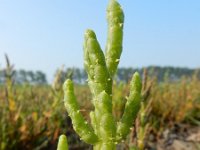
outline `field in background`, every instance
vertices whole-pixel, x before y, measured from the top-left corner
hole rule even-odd
[[[46,149],[56,149],[57,141],[60,134],[66,134],[68,138],[70,149],[88,149],[92,147],[82,142],[73,130],[71,122],[64,107],[63,100],[63,93],[62,89],[63,77],[62,72],[58,71],[52,84],[53,85],[43,84],[34,84],[27,81],[22,84],[16,84],[13,78],[13,69],[8,60],[7,61],[7,67],[4,72],[5,78],[4,82],[0,87],[0,149],[4,150],[13,149],[31,149],[39,150]],[[156,77],[147,75],[147,71],[143,73],[143,100],[145,104],[143,111],[145,115],[146,122],[144,126],[145,134],[143,141],[148,149],[171,146],[178,141],[187,141],[188,137],[192,136],[192,132],[200,132],[199,128],[200,124],[200,83],[199,74],[194,72],[191,76],[183,77],[175,81],[171,81],[169,72],[165,77],[163,81],[159,81]],[[117,121],[122,114],[124,106],[129,89],[129,84],[119,81],[114,83],[113,88],[113,113]],[[91,101],[91,95],[88,87],[84,84],[76,84],[75,90],[82,112],[86,119],[89,119],[88,114],[93,108]],[[133,129],[130,130],[130,134],[128,140],[118,147],[122,149],[128,149],[134,145],[137,134],[136,133],[140,127],[140,124],[135,124]],[[194,138],[187,142],[194,142],[193,146],[199,148],[200,144],[197,138]],[[73,74],[68,74],[68,77],[73,77]]]

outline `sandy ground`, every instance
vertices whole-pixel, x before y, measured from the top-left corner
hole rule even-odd
[[[157,144],[153,143],[156,145],[153,149],[153,145],[151,150],[155,149],[156,150],[200,150],[200,125],[199,127],[195,127],[187,125],[175,125],[172,129],[168,129],[163,132],[162,136],[157,142]]]

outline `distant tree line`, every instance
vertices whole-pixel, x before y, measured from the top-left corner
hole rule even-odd
[[[4,84],[8,79],[11,80],[12,84],[22,84],[26,83],[33,84],[47,84],[46,76],[43,72],[39,71],[34,71],[36,72],[31,71],[21,70],[17,70],[15,69],[13,64],[11,63],[7,54],[5,54],[5,60],[6,64],[5,68],[0,68],[0,84]]]
[[[156,77],[157,81],[160,82],[165,81],[163,80],[168,79],[170,81],[177,81],[182,77],[192,77],[196,72],[196,74],[200,80],[200,69],[193,69],[177,67],[166,67],[154,66],[150,66],[145,68],[147,71],[149,76],[152,77]],[[142,76],[144,68],[119,68],[117,74],[116,78],[121,81],[128,82],[130,79],[132,75],[135,71],[139,72],[141,75]]]
[[[17,84],[22,84],[26,83],[35,84],[47,84],[47,81],[46,76],[43,72],[39,71],[33,72],[33,71],[17,70],[13,70],[12,77],[14,83]],[[5,82],[6,78],[6,70],[0,70],[0,84],[3,84]]]
[[[186,77],[191,77],[195,72],[200,80],[200,69],[194,69],[175,67],[164,67],[154,66],[150,66],[145,68],[147,71],[149,76],[152,77],[156,77],[157,81],[160,82],[165,81],[163,80],[167,79],[170,81],[178,81],[181,77],[185,76]],[[84,69],[74,68],[68,68],[64,71],[62,71],[62,81],[63,83],[66,78],[72,78],[74,82],[79,83],[85,83],[87,79],[87,75]],[[128,67],[130,68],[121,67],[123,68],[119,68],[115,77],[117,81],[121,81],[127,83],[131,78],[134,72],[138,71],[141,75],[142,76],[144,68],[134,68]]]
[[[156,77],[158,82],[163,82],[166,78],[171,81],[178,81],[181,77],[185,76],[186,77],[191,77],[195,72],[200,80],[200,70],[198,69],[181,68],[177,67],[169,67],[149,66],[151,67],[146,67],[147,72],[150,77]],[[26,83],[35,84],[47,84],[47,81],[45,73],[38,71],[34,72],[32,71],[18,70],[14,70],[13,73],[13,79],[16,85],[17,84],[22,84]],[[70,78],[76,83],[80,84],[84,84],[85,83],[87,79],[87,75],[84,69],[76,68],[68,68],[66,69],[59,70],[55,71],[60,72],[59,79],[60,77],[59,82],[62,83],[67,79],[65,78]],[[132,76],[135,71],[139,72],[142,76],[144,68],[130,68],[132,67],[127,68],[123,67],[118,69],[115,79],[118,81],[122,81],[123,82],[128,83]],[[3,84],[5,81],[5,70],[0,70],[0,84]],[[58,73],[55,73],[55,79],[57,75],[57,74]]]

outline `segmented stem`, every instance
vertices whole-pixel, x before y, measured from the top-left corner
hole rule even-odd
[[[98,142],[98,138],[96,134],[95,134],[93,130],[85,120],[79,110],[80,110],[75,96],[74,93],[74,87],[72,81],[68,79],[64,84],[63,88],[64,90],[64,103],[69,115],[72,120],[73,127],[76,132],[78,133],[81,138],[81,139],[90,144],[96,144]]]
[[[123,11],[119,3],[115,0],[110,0],[107,10],[107,14],[108,30],[107,40],[106,49],[106,63],[111,76],[113,77],[115,74],[119,63],[122,50],[123,34],[124,15]]]
[[[133,125],[133,121],[136,119],[138,112],[140,108],[141,98],[141,90],[142,86],[140,77],[138,73],[136,72],[133,76],[130,85],[130,94],[127,100],[125,107],[124,113],[122,117],[120,122],[118,123],[117,130],[117,140],[119,140],[119,141],[126,138],[127,135],[130,131],[131,126]]]

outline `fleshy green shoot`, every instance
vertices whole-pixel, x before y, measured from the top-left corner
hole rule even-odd
[[[88,84],[90,89],[93,96],[92,102],[94,106],[94,110],[90,112],[91,124],[86,121],[79,110],[79,108],[76,97],[74,93],[74,87],[72,81],[68,79],[64,84],[64,103],[68,113],[72,120],[74,130],[75,130],[82,140],[88,143],[93,145],[95,150],[116,150],[116,145],[126,138],[130,131],[130,130],[140,108],[141,94],[141,82],[139,74],[137,73],[134,74],[130,83],[130,93],[127,99],[123,115],[120,121],[116,122],[114,117],[112,114],[112,85],[114,76],[117,70],[122,50],[123,29],[124,17],[123,11],[119,3],[115,0],[110,0],[108,6],[107,11],[108,31],[108,35],[105,53],[102,50],[95,34],[92,30],[88,30],[85,32],[84,51],[84,66],[86,71],[88,75]],[[63,142],[65,138],[61,136],[61,142]],[[62,143],[61,145],[59,141],[59,146],[62,147]]]

